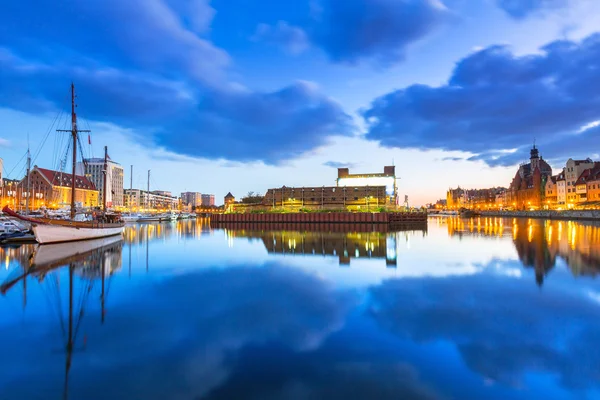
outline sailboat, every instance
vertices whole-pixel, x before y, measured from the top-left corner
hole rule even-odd
[[[77,176],[76,175],[77,150],[78,136],[79,132],[90,132],[85,130],[77,130],[77,116],[75,112],[75,88],[72,82],[71,87],[71,130],[58,130],[64,132],[70,132],[72,136],[72,150],[73,154],[72,161],[70,219],[62,220],[47,218],[32,218],[21,216],[6,206],[2,210],[5,214],[30,222],[36,239],[41,244],[58,243],[94,239],[122,234],[124,224],[118,215],[111,215],[106,213],[106,196],[103,196],[103,207],[104,213],[91,220],[80,220],[83,218],[76,218],[76,209],[75,205]],[[107,151],[105,146],[104,181],[104,193],[106,193]]]

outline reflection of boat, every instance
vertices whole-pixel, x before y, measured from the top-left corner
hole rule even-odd
[[[71,129],[58,131],[70,132],[72,140],[71,149],[73,157],[72,162],[72,173],[68,178],[71,184],[70,215],[70,220],[60,220],[49,218],[28,218],[19,215],[5,206],[3,211],[12,216],[32,223],[32,228],[38,242],[41,243],[49,243],[66,242],[91,239],[121,234],[123,230],[123,224],[119,219],[118,215],[110,215],[106,213],[106,204],[104,204],[104,214],[93,220],[78,220],[76,217],[76,188],[81,186],[83,181],[85,181],[85,177],[76,175],[76,168],[78,141],[78,133],[83,131],[77,129],[77,117],[75,111],[75,92],[74,85],[71,83]],[[106,162],[107,156],[105,147],[105,164],[104,171],[106,174]],[[106,194],[106,179],[104,179],[104,191]]]
[[[122,237],[118,236],[102,238],[86,241],[82,241],[74,243],[60,243],[49,245],[38,246],[34,252],[31,263],[33,267],[52,265],[59,263],[62,265],[71,262],[72,259],[80,259],[90,252],[104,249],[104,248],[123,241]]]
[[[62,308],[64,303],[59,292],[49,298],[58,301],[58,305],[53,305],[59,309],[60,326],[64,334],[64,350],[66,354],[63,398],[68,398],[68,383],[73,354],[77,351],[85,350],[85,340],[78,346],[77,337],[84,313],[84,307],[89,296],[96,276],[101,276],[101,293],[100,297],[101,309],[101,321],[104,322],[105,313],[105,296],[108,292],[105,278],[111,275],[110,266],[106,267],[115,256],[120,260],[120,253],[122,249],[122,238],[115,236],[93,240],[44,245],[38,245],[30,259],[30,265],[23,265],[24,273],[16,278],[4,283],[0,287],[0,291],[3,295],[20,281],[22,281],[25,295],[27,276],[40,276],[44,282],[50,281],[51,290],[60,290],[58,274],[49,274],[53,272],[58,272],[62,266],[68,265],[68,301],[68,319],[64,322]],[[74,280],[76,271],[82,271],[76,275],[83,284],[79,285],[79,298],[76,297]],[[90,274],[85,271],[98,271]],[[26,296],[22,305],[26,305]]]

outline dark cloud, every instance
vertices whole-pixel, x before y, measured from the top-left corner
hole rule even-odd
[[[462,157],[445,157],[440,160],[445,161],[463,161],[466,159]]]
[[[305,82],[299,82],[274,92],[229,91],[211,92],[205,96],[189,119],[180,120],[179,134],[173,134],[174,130],[161,132],[157,139],[158,143],[178,153],[209,158],[219,156],[232,160],[249,161],[260,159],[268,163],[275,163],[299,156],[305,152],[327,143],[331,136],[352,134],[354,129],[351,117],[343,112],[340,105],[322,94],[312,84]]]
[[[354,168],[356,165],[354,163],[346,162],[330,161],[328,161],[322,164],[325,166],[335,168]]]
[[[235,361],[235,370],[224,384],[210,392],[205,398],[210,400],[243,398],[247,399],[296,400],[307,399],[415,399],[424,400],[441,398],[436,393],[420,382],[416,372],[410,365],[397,362],[389,362],[381,363],[364,361],[365,354],[356,354],[356,350],[343,347],[345,354],[340,355],[334,350],[325,355],[320,351],[300,356],[284,349],[262,348],[244,349]],[[270,355],[265,368],[256,369],[256,360],[260,357],[264,358],[266,353]]]
[[[581,149],[572,147],[574,138],[584,125],[600,119],[600,33],[577,42],[557,41],[543,47],[540,54],[516,57],[505,46],[493,46],[471,54],[458,62],[447,84],[437,87],[413,85],[377,98],[363,114],[369,126],[367,138],[379,141],[383,146],[428,149],[460,150],[475,153],[474,159],[481,159],[492,165],[504,165],[528,158],[526,150],[535,139],[546,158],[565,158],[582,155],[573,152]],[[578,133],[577,141],[591,143],[594,138],[592,130]]]
[[[496,0],[499,7],[505,11],[510,17],[517,19],[524,19],[532,14],[544,11],[562,8],[568,5],[569,0]]]
[[[122,305],[109,308],[104,326],[100,327],[88,315],[80,329],[87,334],[87,350],[74,354],[70,398],[103,398],[186,399],[199,398],[227,380],[231,367],[228,362],[229,356],[252,344],[275,343],[293,352],[307,352],[315,350],[327,336],[343,326],[347,313],[355,303],[354,297],[339,293],[322,280],[299,271],[274,265],[252,268],[243,267],[207,270],[167,279],[137,293]],[[48,337],[46,332],[32,329],[4,354],[0,363],[11,375],[0,378],[6,398],[30,398],[34,390],[50,398],[62,391],[64,372],[64,354],[43,350],[46,345],[60,348],[61,339],[60,330],[53,325],[55,334]],[[0,336],[6,340],[15,335],[13,329],[0,329]],[[25,383],[31,380],[28,374],[36,376],[36,389]],[[42,376],[33,364],[44,367]],[[22,353],[25,348],[33,351]],[[30,344],[39,343],[42,347]]]
[[[293,27],[281,21],[274,27],[263,24],[259,25],[257,34],[267,40],[285,44],[299,44],[305,49],[308,40],[315,46],[321,48],[334,63],[356,64],[363,61],[373,61],[380,65],[389,65],[403,61],[407,47],[411,44],[425,37],[450,18],[450,14],[441,1],[435,0],[318,0],[311,2],[312,15],[314,18],[298,27]]]
[[[420,342],[433,342],[446,341],[454,343],[470,369],[480,374],[483,378],[517,387],[524,381],[528,372],[534,371],[557,376],[564,387],[571,389],[593,388],[600,373],[600,355],[593,350],[594,340],[600,333],[598,321],[598,305],[579,291],[572,292],[551,288],[543,293],[532,289],[530,281],[481,274],[474,276],[461,277],[390,280],[372,290],[373,298],[372,316],[383,326],[401,337]]]
[[[190,2],[158,0],[124,2],[109,0],[84,2],[66,1],[58,6],[44,3],[33,14],[26,3],[13,2],[5,6],[0,14],[0,106],[28,112],[52,111],[58,108],[68,109],[68,85],[74,80],[79,94],[79,115],[91,119],[113,123],[145,133],[147,146],[163,145],[169,151],[195,157],[276,163],[299,155],[326,143],[331,135],[352,135],[354,127],[351,119],[338,104],[321,93],[311,84],[302,81],[267,93],[243,89],[229,83],[226,77],[229,55],[198,34],[206,30],[215,12],[205,0]]]
[[[309,40],[303,29],[290,25],[284,21],[278,21],[276,25],[272,26],[265,24],[259,24],[252,40],[262,41],[282,47],[286,51],[292,54],[299,54],[306,50],[309,46]]]

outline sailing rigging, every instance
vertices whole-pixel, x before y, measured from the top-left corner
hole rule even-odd
[[[77,124],[75,87],[72,82],[71,87],[71,130],[59,129],[58,132],[71,132],[72,146],[72,162],[71,187],[70,220],[60,220],[49,218],[30,218],[19,215],[7,206],[3,207],[3,212],[20,219],[31,222],[33,232],[39,244],[67,242],[81,240],[93,239],[122,234],[124,224],[118,214],[111,214],[106,211],[107,146],[105,149],[104,172],[104,189],[102,213],[93,213],[91,217],[81,214],[77,214],[76,205],[76,196],[77,184],[81,183],[76,174],[78,134],[84,132],[91,132],[87,130],[79,130]]]

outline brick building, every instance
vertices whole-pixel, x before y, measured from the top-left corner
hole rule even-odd
[[[51,208],[56,208],[70,205],[71,199],[72,174],[40,168],[34,166],[29,175],[29,194],[26,190],[27,184],[27,175],[22,179],[19,184],[20,189],[19,194],[23,202],[28,196],[30,199],[30,207],[34,209],[44,206]],[[84,176],[76,175],[76,185],[75,202],[80,203],[82,207],[99,207],[99,193],[94,184]]]
[[[506,200],[509,206],[519,210],[528,209],[540,209],[543,205],[543,198],[545,194],[545,184],[552,175],[552,169],[548,163],[539,156],[539,151],[534,145],[530,152],[530,162],[521,164],[512,181],[507,191]]]

